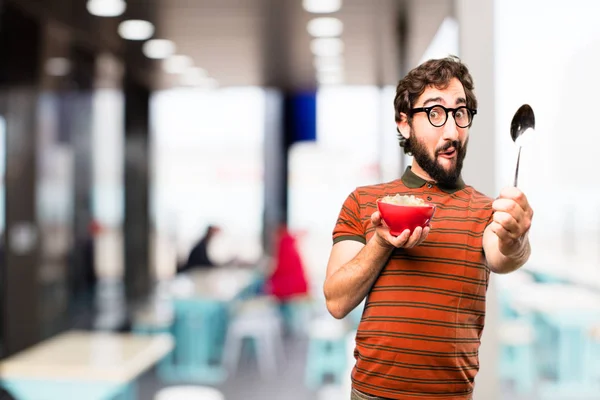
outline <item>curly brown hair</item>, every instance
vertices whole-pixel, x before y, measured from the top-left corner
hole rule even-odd
[[[445,58],[428,60],[410,71],[397,85],[396,94],[394,101],[395,115],[396,122],[400,122],[401,112],[409,116],[408,123],[411,124],[412,118],[409,113],[418,97],[424,92],[427,87],[434,86],[439,89],[445,89],[453,78],[457,78],[463,86],[466,97],[467,107],[473,109],[477,109],[477,100],[473,91],[474,89],[473,80],[466,65],[456,56],[450,56]],[[400,145],[406,154],[411,154],[411,145],[410,140],[405,138],[398,132]]]

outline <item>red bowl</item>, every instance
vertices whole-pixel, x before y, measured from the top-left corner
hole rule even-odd
[[[424,228],[428,225],[432,218],[435,211],[435,206],[430,204],[423,206],[416,206],[400,205],[378,201],[377,199],[377,206],[383,220],[390,229],[390,233],[394,236],[399,236],[404,230],[408,229],[412,232],[416,227],[420,226]]]

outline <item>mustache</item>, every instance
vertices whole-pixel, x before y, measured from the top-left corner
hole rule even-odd
[[[436,149],[435,154],[437,155],[448,150],[449,148],[454,147],[454,148],[457,153],[461,150],[462,146],[462,145],[459,141],[455,140],[453,141],[448,141],[443,144],[443,145]]]

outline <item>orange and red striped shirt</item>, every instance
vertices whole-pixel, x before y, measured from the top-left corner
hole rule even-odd
[[[460,179],[455,188],[445,188],[421,179],[408,168],[402,178],[388,183],[359,187],[351,193],[344,203],[333,232],[334,243],[344,240],[356,240],[366,243],[375,232],[369,218],[377,209],[376,200],[387,195],[415,195],[436,206],[429,235],[421,245],[411,249],[395,249],[368,295],[356,338],[355,358],[356,362],[352,375],[353,387],[366,394],[391,399],[471,399],[475,376],[479,368],[478,353],[485,315],[485,299],[489,276],[482,246],[483,231],[492,218],[492,199],[467,186]]]

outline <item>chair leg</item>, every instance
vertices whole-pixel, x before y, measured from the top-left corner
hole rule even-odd
[[[275,343],[269,340],[269,337],[264,335],[253,338],[256,342],[257,348],[257,359],[259,368],[263,379],[267,380],[271,376],[276,376],[276,355],[274,349]]]
[[[317,347],[317,343],[311,340],[308,344],[308,348],[307,355],[305,373],[305,385],[311,389],[315,389],[319,387],[322,381],[321,376],[321,369],[318,361],[319,353],[318,355],[319,350]]]
[[[243,344],[243,337],[236,337],[235,333],[231,326],[226,335],[224,350],[223,355],[223,364],[227,370],[230,374],[232,376],[236,373],[241,351]]]

